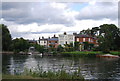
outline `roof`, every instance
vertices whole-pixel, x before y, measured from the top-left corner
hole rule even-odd
[[[35,40],[27,40],[30,42],[38,42]]]
[[[58,41],[58,37],[54,37],[56,38],[51,38],[47,40],[49,41]]]
[[[44,39],[38,39],[41,40],[49,40],[46,38]]]
[[[93,37],[91,36],[79,34],[75,34],[75,37]]]
[[[49,44],[55,45],[56,44],[52,42],[52,43]]]
[[[87,35],[75,34],[75,37],[90,37],[94,39],[97,39],[97,37],[94,37]]]

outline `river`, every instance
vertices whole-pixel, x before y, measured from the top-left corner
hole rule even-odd
[[[31,55],[2,55],[2,67],[3,67],[2,69],[3,73],[8,74],[18,74],[23,72],[25,68],[31,69],[33,70],[38,69],[38,64],[44,71],[53,70],[51,71],[56,71],[60,69],[61,69],[62,66],[64,66],[64,69],[67,71],[72,73],[73,72],[79,68],[80,66],[81,72],[81,73],[84,77],[86,79],[113,79],[120,80],[120,58],[105,58],[82,57],[77,58],[75,57],[69,57],[53,56],[47,56]]]

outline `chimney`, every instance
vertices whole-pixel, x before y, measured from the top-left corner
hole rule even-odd
[[[56,37],[54,34],[54,39]]]
[[[73,35],[77,35],[77,33],[73,33]]]
[[[39,38],[39,45],[40,43],[40,36]]]
[[[68,33],[64,32],[64,36],[65,35]]]

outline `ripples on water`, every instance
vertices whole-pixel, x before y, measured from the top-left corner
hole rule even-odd
[[[51,71],[56,71],[60,70],[63,65],[64,65],[63,69],[67,70],[66,71],[71,73],[75,71],[80,67],[82,75],[86,78],[84,79],[99,79],[97,78],[102,79],[120,79],[120,59],[114,58],[87,58],[89,57],[84,58],[80,58],[64,57],[59,57],[55,56],[57,57],[49,56],[48,57],[46,56],[42,57],[37,55],[3,55],[3,59],[2,57],[3,63],[3,72],[6,74],[18,74],[23,72],[25,68],[26,68],[34,70],[38,69],[38,64],[44,71],[53,70]]]

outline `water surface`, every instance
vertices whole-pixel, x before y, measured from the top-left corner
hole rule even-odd
[[[68,72],[72,73],[73,72],[79,68],[80,66],[81,72],[81,73],[84,77],[86,79],[116,79],[120,80],[120,59],[118,58],[99,58],[83,57],[76,58],[71,57],[67,57],[53,56],[47,56],[31,55],[3,55],[3,59],[2,57],[3,63],[3,73],[8,74],[14,74],[12,75],[22,73],[25,69],[26,68],[34,70],[38,69],[38,67],[41,67],[44,71],[53,70],[51,71],[56,71],[60,70],[62,66],[64,66],[63,68]]]

